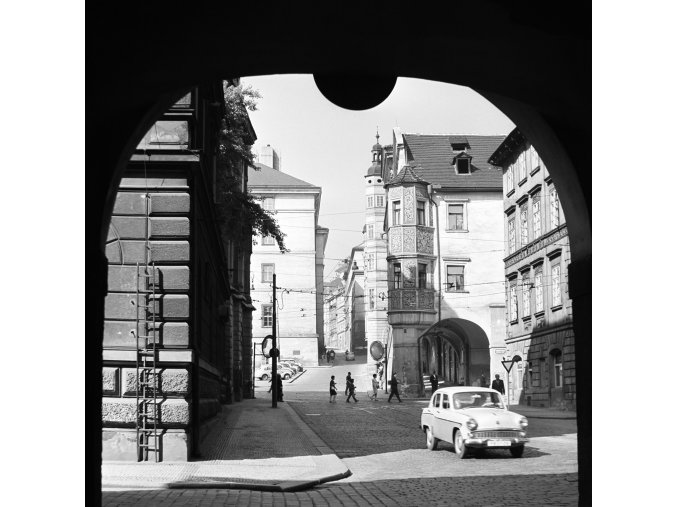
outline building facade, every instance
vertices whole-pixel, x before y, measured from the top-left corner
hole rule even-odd
[[[379,136],[377,132],[376,143],[372,148],[372,163],[365,176],[365,229],[363,245],[364,297],[364,320],[367,363],[374,364],[384,358],[384,345],[389,339],[390,327],[388,323],[387,308],[388,277],[387,246],[383,228],[386,206],[386,191],[384,185],[382,173],[383,159],[383,149],[379,142]]]
[[[253,320],[254,368],[268,362],[261,352],[260,345],[264,337],[272,334],[273,316],[272,274],[276,273],[277,285],[277,336],[281,357],[295,358],[305,365],[318,365],[319,351],[324,345],[324,309],[323,286],[324,252],[329,230],[319,226],[318,221],[322,189],[283,172],[258,162],[255,168],[249,170],[249,192],[261,199],[263,208],[273,213],[282,232],[286,234],[285,241],[288,251],[282,253],[273,237],[256,238],[252,247],[251,268],[251,294],[259,316]]]
[[[561,208],[555,185],[538,153],[520,131],[515,128],[491,156],[490,162],[503,167],[504,191],[506,313],[507,332],[506,341],[506,358],[516,360],[510,375],[510,399],[513,403],[574,409],[576,396],[574,335],[572,317],[572,305],[568,289],[568,268],[570,261],[569,241],[565,217]]]
[[[215,183],[225,170],[245,190],[247,174],[242,165],[234,170],[221,166],[216,156],[225,103],[223,82],[217,82],[192,89],[158,120],[138,146],[119,185],[107,240],[108,278],[103,341],[102,456],[104,460],[185,461],[200,454],[200,440],[207,430],[205,423],[222,409],[222,405],[251,396],[250,374],[251,310],[248,281],[250,239],[244,242],[231,238],[215,218],[224,209]],[[247,119],[250,146],[256,137]]]
[[[502,371],[500,352],[505,351],[502,244],[503,240],[502,205],[502,182],[500,169],[487,163],[488,157],[503,140],[503,136],[445,135],[406,134],[395,128],[393,132],[393,143],[383,148],[382,173],[387,193],[384,225],[387,233],[388,293],[388,321],[392,328],[389,346],[388,370],[397,372],[406,393],[423,394],[429,374],[435,372],[444,384],[487,385],[492,375]]]

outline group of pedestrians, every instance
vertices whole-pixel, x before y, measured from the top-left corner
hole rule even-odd
[[[350,403],[351,397],[356,404],[359,400],[355,396],[355,381],[350,372],[347,373],[346,380],[346,385],[344,393],[347,397],[345,402]],[[373,374],[371,381],[372,392],[368,395],[371,401],[378,401],[378,390],[380,387],[380,381],[377,374]],[[396,373],[393,373],[390,383],[391,391],[388,401],[390,403],[393,396],[397,397],[398,401],[402,402],[399,395],[398,382]],[[333,376],[332,374],[329,385],[330,403],[336,403],[337,387],[334,374]]]

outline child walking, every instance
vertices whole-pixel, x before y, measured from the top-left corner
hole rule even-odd
[[[335,379],[334,381],[335,377],[334,375],[331,376],[330,385],[330,390],[329,388],[330,394],[330,403],[336,403],[336,397],[337,393]]]

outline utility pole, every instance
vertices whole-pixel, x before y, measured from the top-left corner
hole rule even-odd
[[[271,352],[272,360],[272,382],[273,386],[272,390],[272,408],[277,408],[278,381],[277,376],[277,358],[278,354],[277,345],[277,334],[276,330],[277,326],[276,303],[276,274],[273,272],[273,306],[272,313],[273,311],[272,334],[272,348]]]

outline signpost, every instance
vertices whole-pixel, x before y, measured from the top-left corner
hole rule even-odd
[[[508,361],[504,360],[501,361],[503,366],[507,373],[506,377],[507,383],[506,391],[507,397],[507,407],[509,411],[510,405],[510,372],[514,362],[512,359]]]
[[[277,372],[277,358],[279,354],[277,347],[276,318],[277,318],[276,311],[276,274],[273,272],[273,301],[272,332],[272,343],[271,356],[273,360],[272,363],[272,408],[277,408],[278,385]]]

